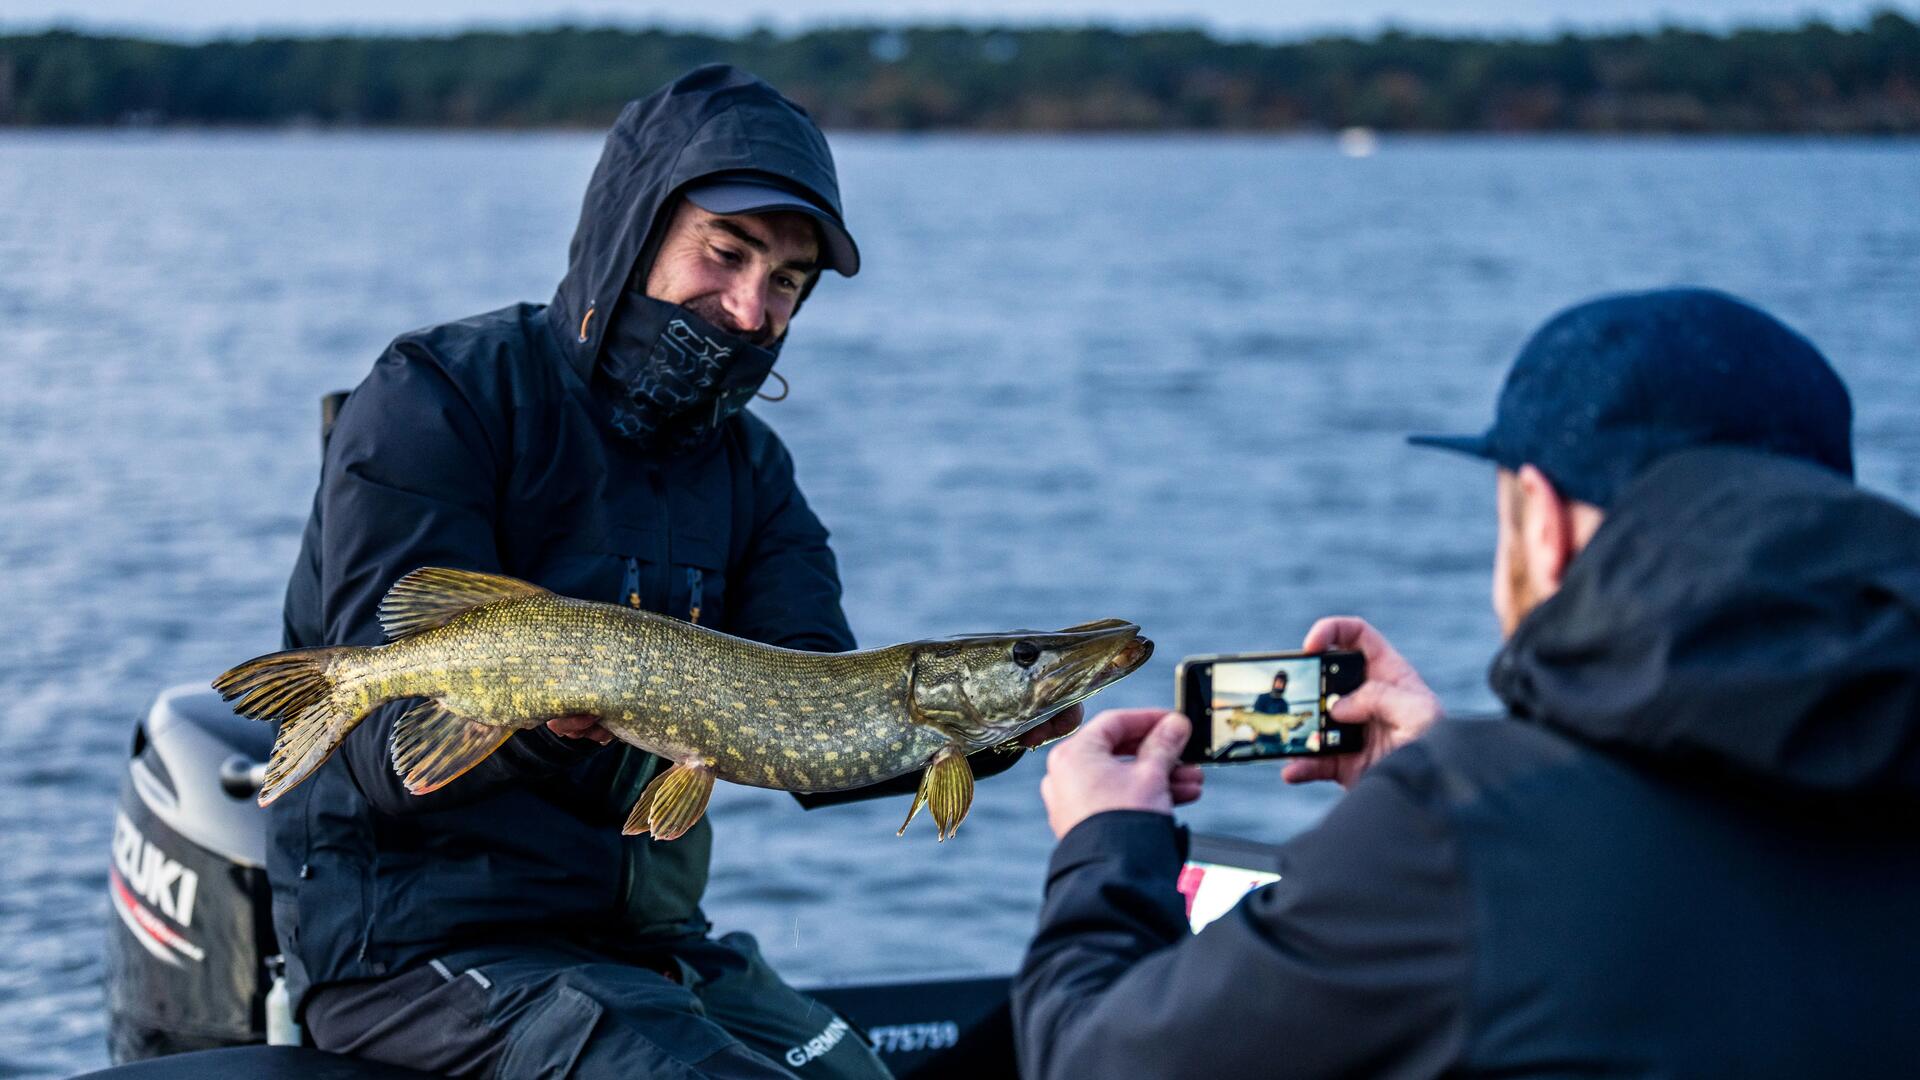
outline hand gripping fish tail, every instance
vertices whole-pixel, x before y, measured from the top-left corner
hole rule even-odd
[[[673,763],[642,790],[623,831],[669,841],[685,834],[704,814],[715,780],[805,793],[851,790],[925,768],[908,820],[927,805],[941,840],[951,837],[970,807],[974,781],[966,754],[1006,743],[1136,670],[1153,652],[1136,625],[1115,618],[1054,631],[1022,630],[907,643],[851,653],[807,653],[769,646],[631,607],[569,599],[511,577],[426,567],[400,578],[379,609],[390,642],[381,646],[305,649],[260,656],[225,673],[213,684],[241,715],[282,723],[259,802],[268,804],[319,768],[372,709],[401,698],[421,701],[393,724],[388,757],[409,792],[422,796],[457,780],[521,731],[562,716],[591,715],[616,738]]]

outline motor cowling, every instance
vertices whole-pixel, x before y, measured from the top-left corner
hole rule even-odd
[[[237,716],[212,690],[190,684],[164,691],[136,728],[116,810],[108,882],[110,918],[106,955],[109,1050],[116,1064],[191,1050],[263,1042],[266,1036],[267,960],[276,954],[265,865],[266,819],[253,797],[259,764],[271,754],[272,726]]]

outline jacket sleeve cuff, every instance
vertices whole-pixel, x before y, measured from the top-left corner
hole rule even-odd
[[[1075,826],[1058,844],[1049,863],[1046,887],[1050,890],[1059,878],[1087,866],[1102,865],[1115,877],[1164,881],[1171,887],[1185,861],[1188,845],[1188,832],[1169,815],[1151,811],[1113,810],[1092,815]]]

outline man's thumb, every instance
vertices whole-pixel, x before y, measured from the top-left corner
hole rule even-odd
[[[1142,741],[1136,755],[1139,760],[1147,762],[1157,769],[1170,769],[1177,764],[1190,736],[1192,724],[1183,713],[1171,712],[1163,716]]]

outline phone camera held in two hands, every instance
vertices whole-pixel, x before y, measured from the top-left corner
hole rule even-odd
[[[1294,652],[1187,657],[1176,670],[1177,708],[1191,719],[1193,732],[1182,758],[1189,763],[1214,764],[1350,753],[1364,748],[1364,725],[1335,723],[1328,714],[1333,703],[1365,682],[1365,657],[1359,652],[1333,651],[1315,654]]]

